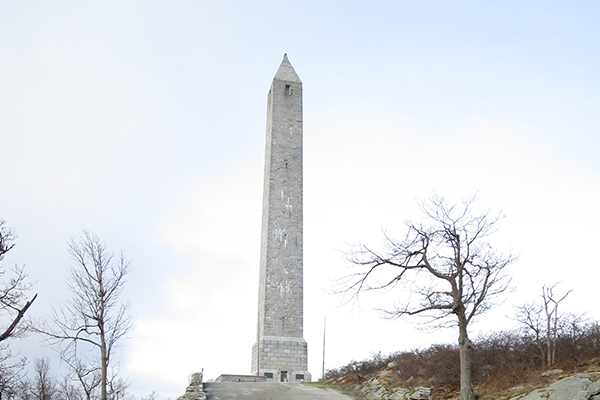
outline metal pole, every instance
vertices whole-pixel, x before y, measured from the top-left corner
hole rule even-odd
[[[324,325],[323,344],[323,355],[322,374],[322,379],[324,382],[325,378],[325,352],[326,334],[326,317],[324,317]]]

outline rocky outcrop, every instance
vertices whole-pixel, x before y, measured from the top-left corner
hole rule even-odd
[[[534,390],[529,393],[516,396],[509,400],[600,400],[600,388],[599,373],[579,373],[558,380],[547,387]]]
[[[540,374],[546,387],[534,389],[539,382],[535,383],[526,383],[509,389],[503,394],[498,393],[498,396],[511,396],[510,400],[600,400],[600,372],[596,366],[592,366],[585,372],[566,375],[563,370],[557,369],[546,371]],[[362,383],[351,386],[347,386],[340,382],[332,381],[333,385],[340,385],[344,391],[351,393],[357,398],[368,400],[422,400],[431,399],[433,395],[433,388],[424,386],[416,387],[411,385],[411,380],[406,382],[406,387],[396,387],[398,383],[393,381],[392,364],[386,368]]]
[[[203,377],[202,373],[196,373],[192,375],[190,383],[186,389],[185,394],[178,398],[177,400],[206,400],[206,395],[203,388],[202,377]]]
[[[353,392],[359,397],[368,400],[428,400],[432,398],[433,388],[428,387],[402,388],[388,388],[385,386],[378,384],[377,379],[373,379],[364,386],[358,384],[353,388]]]

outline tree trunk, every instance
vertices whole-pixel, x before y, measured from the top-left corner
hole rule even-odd
[[[464,312],[458,314],[459,330],[459,343],[460,365],[460,400],[474,400],[475,398],[474,390],[472,380],[472,348],[471,343],[468,337],[467,328],[467,321]]]
[[[556,353],[557,333],[557,317],[558,319],[557,312],[558,304],[556,304],[554,310],[554,325],[553,329],[552,348],[552,365],[556,364]]]
[[[108,363],[106,351],[106,346],[103,333],[101,333],[101,391],[101,395],[100,400],[107,400],[107,371]]]
[[[545,351],[544,344],[541,338],[537,337],[536,338],[536,345],[540,353],[542,363],[542,367],[545,368],[546,368],[547,361],[547,357]]]
[[[547,360],[548,368],[552,367],[554,363],[553,364],[552,353],[552,342],[551,337],[552,339],[551,319],[552,315],[548,313],[547,309],[547,305],[546,307],[547,323],[546,341],[547,353]]]

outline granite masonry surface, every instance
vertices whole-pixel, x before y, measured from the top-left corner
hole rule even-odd
[[[257,382],[255,383],[262,382],[267,382],[267,378],[265,376],[249,375],[242,375],[222,374],[213,381],[218,383],[223,382]]]
[[[307,364],[307,345],[303,337],[303,214],[302,113],[302,83],[286,55],[275,76],[268,94],[267,120],[260,267],[257,341],[252,350],[252,375],[267,376],[269,381],[297,381],[310,380]]]

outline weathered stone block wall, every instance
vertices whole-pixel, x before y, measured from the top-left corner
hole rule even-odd
[[[278,336],[303,337],[303,193],[302,142],[302,83],[290,73],[280,73],[282,69],[286,72],[288,68],[293,70],[285,59],[272,84],[268,98],[268,125],[267,129],[261,248],[260,289],[259,296],[259,331],[261,336]]]
[[[239,375],[223,374],[216,378],[214,382],[266,382],[267,378],[263,376],[249,375]]]
[[[260,342],[261,362],[260,369],[273,369],[305,371],[307,363],[307,343],[302,339],[291,340],[290,338],[264,337]]]
[[[260,358],[259,373],[253,368],[252,374],[263,376],[270,373],[268,381],[281,381],[283,371],[285,374],[285,381],[289,382],[300,381],[311,381],[311,376],[307,369],[307,345],[305,340],[300,338],[272,337],[267,336],[262,338],[257,345],[253,345],[253,366],[256,366],[256,362],[257,352],[260,352]]]

